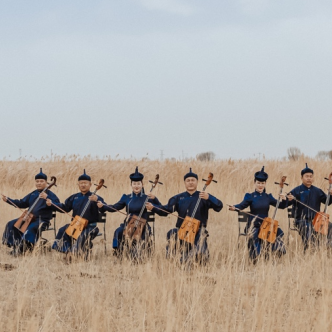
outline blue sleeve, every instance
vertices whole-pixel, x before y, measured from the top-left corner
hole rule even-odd
[[[116,210],[121,210],[126,207],[126,200],[125,202],[126,195],[123,195],[119,201],[113,205],[105,205],[99,210],[102,212],[107,211],[111,213],[116,212]]]
[[[73,195],[71,196],[65,200],[65,203],[61,203],[53,202],[54,204],[63,210],[67,212],[70,212],[73,208],[73,204],[74,196],[76,195]],[[53,206],[53,210],[57,211],[61,213],[63,213],[63,212],[52,205]]]
[[[153,200],[149,199],[148,202],[152,203],[154,205],[161,205],[161,202],[159,201],[157,197],[156,196]]]
[[[167,205],[155,205],[155,206],[152,210],[152,212],[157,214],[160,216],[167,216],[168,214],[166,211],[167,211],[170,213],[174,212],[176,208],[177,200],[175,195],[174,197],[170,198]],[[164,211],[161,211],[163,210],[166,210]],[[163,209],[161,210],[159,209]]]
[[[11,204],[12,201],[17,207],[24,209],[29,207],[29,201],[31,193],[27,195],[22,199],[18,200],[19,199],[12,199],[8,197],[7,202],[9,204],[13,206],[15,205]],[[10,200],[11,202],[8,201]]]
[[[218,199],[212,195],[210,193],[209,196],[208,201],[209,203],[209,207],[213,209],[214,211],[219,212],[221,211],[223,207],[223,203]]]
[[[58,197],[52,192],[50,193],[49,193],[48,197],[46,197],[51,199],[53,203],[60,203],[60,201]]]
[[[246,208],[251,205],[252,199],[252,197],[250,193],[246,193],[242,202],[238,204],[234,205],[234,207],[240,210],[242,210]]]
[[[277,201],[273,196],[272,194],[269,194],[269,203],[270,205],[275,207],[277,203]]]
[[[281,198],[279,205],[279,207],[277,208],[284,209],[288,207],[288,200],[286,197],[286,200],[282,200]],[[270,201],[270,205],[274,206],[275,207],[276,207],[277,201],[273,196],[272,194],[269,194]]]

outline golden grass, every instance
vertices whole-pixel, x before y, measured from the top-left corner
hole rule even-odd
[[[0,251],[0,331],[327,331],[331,330],[332,288],[332,259],[325,249],[304,256],[298,235],[292,232],[287,255],[280,261],[261,261],[255,266],[249,264],[243,238],[239,250],[237,246],[237,226],[236,213],[229,212],[225,206],[221,213],[211,212],[208,226],[211,260],[206,267],[196,266],[188,272],[175,262],[164,260],[165,233],[175,225],[175,217],[156,218],[156,254],[144,264],[135,265],[126,260],[121,263],[111,255],[112,239],[113,232],[123,219],[121,214],[108,214],[107,233],[108,256],[104,256],[102,239],[98,237],[95,242],[92,260],[88,262],[76,261],[67,266],[61,254],[53,252],[42,253],[37,250],[32,254],[24,257],[14,258],[8,255],[8,248],[2,247]],[[76,181],[84,167],[97,184],[99,178],[104,178],[108,189],[103,189],[99,192],[109,204],[116,202],[122,194],[130,192],[129,174],[133,172],[136,164],[145,175],[146,182],[158,173],[164,185],[156,188],[156,195],[164,204],[170,196],[183,191],[183,176],[191,165],[202,179],[212,170],[219,184],[212,184],[207,190],[225,203],[237,203],[241,201],[245,193],[253,190],[253,174],[264,164],[270,177],[267,189],[277,197],[278,187],[272,183],[287,174],[291,189],[300,183],[300,173],[305,161],[291,162],[284,160],[246,160],[238,161],[228,160],[205,163],[196,161],[187,162],[115,160],[79,159],[74,156],[39,162],[30,162],[23,160],[19,162],[0,161],[1,193],[14,198],[22,197],[34,188],[34,177],[41,165],[46,174],[58,176],[58,187],[53,189],[62,201],[77,190]],[[316,185],[327,190],[327,184],[323,179],[332,169],[331,163],[309,160],[309,164],[315,171]],[[3,202],[0,204],[2,232],[6,222],[18,216],[20,212]],[[287,236],[287,212],[280,210],[276,216]],[[68,222],[68,216],[58,214],[58,227]],[[53,233],[49,232],[46,237],[53,240]]]

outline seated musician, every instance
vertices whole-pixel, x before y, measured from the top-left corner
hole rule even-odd
[[[64,203],[55,203],[56,206],[52,205],[53,202],[49,199],[47,199],[47,205],[53,208],[54,211],[64,212],[56,208],[58,207],[66,212],[72,211],[72,217],[79,216],[88,220],[88,224],[76,240],[75,240],[65,232],[69,225],[69,223],[59,229],[54,243],[52,247],[54,250],[65,253],[70,253],[79,254],[86,253],[93,247],[92,240],[99,234],[99,228],[96,226],[99,219],[99,211],[96,203],[98,199],[103,202],[103,198],[97,195],[93,195],[90,189],[92,184],[91,181],[91,177],[84,172],[78,179],[78,185],[80,192],[72,195],[66,199]]]
[[[46,230],[50,225],[50,221],[52,218],[52,208],[46,205],[45,199],[47,197],[51,198],[54,202],[59,202],[58,198],[52,191],[48,190],[42,194],[42,192],[47,186],[47,175],[42,172],[42,168],[39,173],[35,176],[35,184],[37,189],[30,193],[22,199],[13,199],[3,196],[4,201],[13,206],[17,206],[18,208],[25,209],[32,207],[32,206],[39,197],[39,200],[31,212],[34,216],[34,219],[32,220],[24,234],[14,226],[18,218],[8,222],[5,228],[1,242],[9,247],[13,247],[12,255],[20,254],[27,250],[32,250],[36,242],[37,242],[42,231]]]
[[[148,201],[154,204],[160,204],[159,200],[151,193],[145,194],[144,189],[143,181],[144,175],[138,172],[138,168],[137,166],[135,172],[129,175],[131,181],[132,193],[128,194],[123,194],[119,201],[113,205],[105,205],[101,202],[97,202],[101,212],[107,211],[112,213],[126,208],[126,212],[128,216],[124,222],[115,230],[113,240],[113,249],[115,255],[121,255],[124,243],[124,238],[123,233],[125,229],[126,225],[126,221],[129,220],[130,216],[134,215],[138,216],[144,206],[145,201],[147,197],[150,197]],[[143,229],[141,239],[145,240],[146,233],[151,236],[151,229],[147,222],[146,229]],[[148,217],[146,208],[145,207],[142,216],[143,219],[147,220]]]
[[[206,230],[209,208],[219,213],[224,206],[220,200],[206,192],[201,192],[197,191],[198,181],[198,176],[190,170],[184,177],[184,183],[186,191],[170,198],[167,205],[154,205],[150,203],[147,204],[147,209],[152,211],[161,216],[165,216],[176,211],[178,213],[178,217],[175,228],[171,229],[167,234],[167,240],[168,242],[166,248],[167,254],[166,258],[170,258],[171,253],[176,254],[176,247],[173,251],[171,248],[171,241],[177,241],[178,237],[178,231],[182,224],[183,220],[186,216],[192,216],[194,209],[199,198],[201,199],[194,217],[200,221],[200,226],[195,238],[194,244],[190,249],[183,252],[183,260],[181,257],[181,262],[185,262],[192,254],[200,256],[202,260],[207,261],[209,257],[209,253],[207,241],[208,232]]]
[[[268,176],[263,167],[261,171],[255,173],[254,181],[255,187],[255,191],[251,193],[246,193],[243,201],[239,204],[229,207],[229,210],[234,211],[239,210],[243,210],[248,207],[250,207],[250,213],[260,218],[264,218],[268,217],[270,206],[276,206],[277,201],[271,194],[267,194],[265,189]],[[258,236],[262,222],[262,220],[257,218],[252,226],[252,221],[255,217],[249,215],[248,223],[245,228],[245,232],[249,234],[248,247],[250,259],[256,262],[258,257],[261,253],[262,249],[263,240],[259,239]],[[284,234],[282,230],[278,226],[276,241],[267,245],[271,245],[271,251],[280,256],[286,253],[286,250],[282,239]],[[282,200],[279,206],[280,209],[285,209],[288,205],[285,195],[281,195]]]
[[[293,206],[294,225],[298,230],[304,245],[304,250],[308,249],[310,242],[314,244],[317,234],[313,228],[312,222],[316,214],[315,211],[320,212],[321,204],[326,204],[327,195],[319,188],[312,185],[314,181],[314,171],[307,166],[301,171],[301,176],[302,184],[299,186],[293,189],[287,197]],[[328,238],[331,239],[332,235],[331,224],[329,224]],[[298,202],[296,200],[302,202],[314,210],[312,210]],[[332,200],[330,200],[329,205],[332,204]]]

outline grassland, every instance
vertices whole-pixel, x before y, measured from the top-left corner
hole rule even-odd
[[[332,260],[328,251],[323,249],[304,255],[298,234],[291,232],[287,255],[280,260],[260,261],[254,266],[248,262],[243,238],[238,249],[236,213],[228,211],[226,207],[219,213],[211,212],[208,226],[211,258],[207,266],[195,266],[187,271],[176,262],[164,259],[165,233],[175,225],[175,217],[156,218],[156,250],[154,256],[143,264],[134,264],[128,260],[120,262],[111,254],[112,234],[123,218],[120,214],[108,214],[107,227],[107,255],[103,253],[104,245],[102,238],[96,238],[92,258],[89,262],[77,261],[67,264],[62,255],[54,252],[42,252],[38,250],[24,257],[15,258],[8,255],[9,249],[2,246],[0,250],[0,331],[235,331],[330,331],[332,327]],[[241,201],[245,192],[253,191],[253,174],[264,164],[269,175],[267,190],[277,196],[278,187],[272,183],[285,174],[291,189],[300,183],[300,173],[305,161],[315,170],[316,185],[327,191],[327,183],[324,179],[332,170],[332,163],[315,160],[300,160],[295,162],[283,160],[226,160],[210,162],[190,161],[186,162],[164,161],[102,160],[72,157],[30,162],[25,160],[0,162],[0,192],[13,198],[20,198],[34,189],[34,176],[41,166],[48,175],[55,175],[58,179],[58,187],[53,190],[62,201],[77,190],[77,178],[85,167],[96,183],[103,177],[108,188],[99,192],[108,203],[114,203],[125,193],[130,193],[129,174],[133,172],[136,164],[145,175],[146,183],[158,173],[164,185],[156,188],[156,195],[164,204],[170,196],[184,190],[182,178],[190,166],[202,178],[212,171],[219,184],[212,184],[207,190],[225,203],[235,204]],[[1,234],[7,221],[19,216],[19,211],[2,202],[0,206],[1,218]],[[286,211],[279,210],[277,216],[287,239],[288,223]],[[68,222],[67,215],[57,215],[58,227]],[[55,236],[49,231],[46,235],[51,241]]]

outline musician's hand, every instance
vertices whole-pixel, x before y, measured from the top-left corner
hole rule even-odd
[[[46,199],[46,204],[47,206],[51,206],[52,204],[52,203],[51,199]]]
[[[281,194],[279,195],[282,200],[286,200],[286,195],[285,194]]]
[[[151,211],[153,209],[153,205],[149,202],[147,204],[146,202],[146,207],[148,211]]]
[[[153,193],[149,193],[146,195],[150,198],[148,199],[154,200],[155,199],[155,195],[151,194]]]
[[[100,201],[98,201],[97,204],[98,208],[101,208],[105,205]]]
[[[89,200],[92,201],[93,201],[97,202],[98,200],[98,196],[93,194],[94,195],[89,196]]]
[[[287,197],[289,201],[291,201],[296,198],[291,194],[288,194]]]
[[[5,202],[7,202],[7,197],[6,196],[2,196],[2,200]]]
[[[330,193],[332,196],[332,189],[331,187]]]
[[[236,211],[236,208],[233,206],[229,206],[229,210],[232,211]]]
[[[46,200],[48,195],[44,192],[41,192],[39,196],[41,198]]]
[[[200,192],[199,195],[200,198],[206,200],[209,198],[209,194],[206,192]]]

